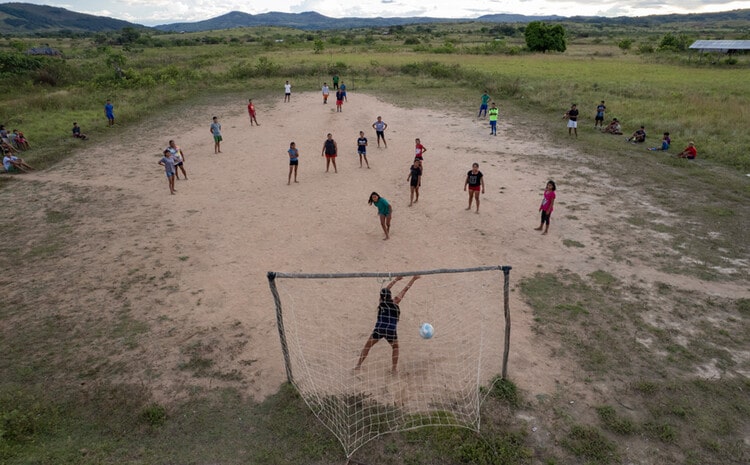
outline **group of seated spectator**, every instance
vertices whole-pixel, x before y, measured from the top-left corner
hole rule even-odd
[[[11,132],[7,132],[4,125],[0,125],[0,151],[3,157],[3,169],[7,172],[26,172],[34,169],[22,159],[17,156],[19,151],[29,149],[30,145],[22,132],[16,129]]]
[[[15,152],[22,150],[26,150],[30,148],[29,143],[22,132],[17,129],[13,129],[11,133],[6,130],[4,125],[0,125],[0,141],[5,146],[4,149],[11,150]]]
[[[2,155],[4,171],[10,173],[23,173],[34,169],[22,159],[17,156],[18,152],[30,149],[30,144],[21,131],[14,129],[10,133],[6,130],[4,125],[0,125],[0,155]],[[77,122],[73,122],[72,133],[73,137],[79,139],[84,140],[88,139],[87,135],[82,133],[80,127]]]
[[[602,132],[617,135],[621,135],[623,134],[621,125],[617,118],[613,118],[609,124],[601,129]],[[626,142],[637,143],[644,143],[646,139],[647,134],[644,126],[640,126],[630,137],[626,138]],[[697,150],[693,141],[691,141],[683,151],[675,155],[677,158],[695,159],[697,155]],[[669,132],[664,132],[663,135],[660,147],[653,147],[647,149],[650,151],[668,151],[671,145],[671,138]]]

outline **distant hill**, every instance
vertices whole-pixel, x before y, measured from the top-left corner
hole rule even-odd
[[[66,31],[83,32],[118,31],[125,27],[132,27],[140,29],[146,28],[144,26],[116,19],[79,13],[62,8],[24,3],[6,3],[0,5],[0,34],[24,34]]]
[[[501,23],[527,23],[533,21],[562,21],[578,23],[642,26],[647,27],[670,23],[700,24],[706,22],[750,22],[750,9],[725,12],[681,15],[659,15],[639,17],[619,17],[613,18],[576,16],[567,18],[560,16],[529,16],[514,14],[491,14],[472,19],[419,17],[385,18],[331,18],[315,12],[291,13],[272,12],[255,15],[236,11],[203,21],[165,24],[153,27],[157,30],[168,32],[196,32],[258,26],[272,26],[287,27],[306,30],[347,29],[398,26],[417,24],[474,22]],[[0,3],[0,33],[9,35],[22,34],[39,34],[69,31],[78,33],[118,31],[126,27],[149,29],[145,26],[111,18],[78,13],[62,8],[24,3]]]
[[[742,9],[723,12],[709,13],[655,15],[637,17],[613,17],[615,18],[592,16],[593,17],[576,16],[561,19],[571,22],[640,26],[646,27],[663,24],[676,23],[727,22],[746,22],[750,21],[750,9]]]
[[[234,11],[224,15],[203,21],[187,23],[174,23],[155,26],[155,29],[168,32],[196,32],[244,27],[263,26],[271,26],[288,27],[306,30],[344,29],[375,27],[385,27],[416,24],[480,21],[489,22],[528,22],[539,20],[564,19],[556,16],[530,16],[503,14],[482,16],[476,19],[436,18],[432,17],[372,18],[331,18],[315,12],[291,13],[272,12],[254,15],[242,12]]]

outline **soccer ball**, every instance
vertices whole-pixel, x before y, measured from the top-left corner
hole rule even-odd
[[[419,332],[420,336],[424,339],[428,339],[432,338],[434,331],[433,327],[431,324],[427,323],[423,323],[420,327]]]

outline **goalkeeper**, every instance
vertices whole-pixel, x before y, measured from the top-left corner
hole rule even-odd
[[[397,334],[397,326],[400,315],[400,311],[399,304],[409,289],[420,276],[418,275],[412,277],[410,281],[395,298],[392,298],[391,288],[404,277],[398,276],[384,288],[380,289],[380,302],[378,306],[378,315],[374,330],[370,336],[361,352],[355,371],[359,369],[366,358],[372,346],[377,343],[380,339],[385,338],[392,348],[392,373],[397,373],[397,367],[399,355],[399,350]]]

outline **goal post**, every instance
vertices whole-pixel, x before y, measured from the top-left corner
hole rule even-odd
[[[479,430],[480,386],[493,380],[499,374],[507,380],[510,339],[509,276],[512,266],[483,266],[470,268],[451,268],[398,272],[304,273],[267,272],[267,277],[275,305],[277,326],[287,378],[319,419],[337,437],[348,457],[366,442],[382,434],[428,426],[450,425]],[[375,331],[370,332],[383,301],[383,288],[393,289],[393,296],[404,296],[397,315],[398,335],[380,342]],[[419,337],[418,326],[429,321],[435,328],[435,337],[428,340]],[[501,318],[504,322],[504,334],[500,335]],[[411,279],[396,278],[421,277],[415,284]]]

